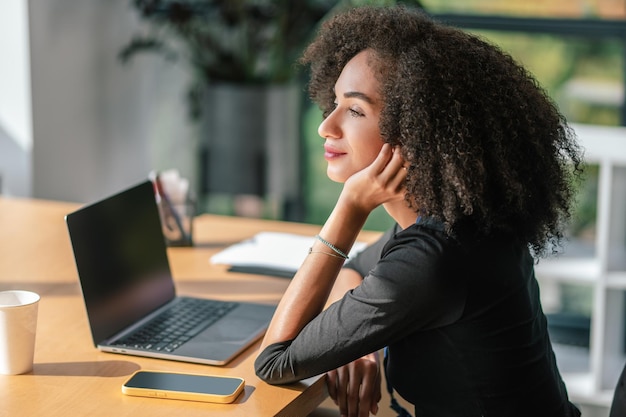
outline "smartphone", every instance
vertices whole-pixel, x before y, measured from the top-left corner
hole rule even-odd
[[[145,371],[141,370],[134,373],[122,386],[122,392],[126,395],[173,399],[219,403],[232,403],[243,390],[245,383],[244,379],[237,377],[233,377],[157,371]]]

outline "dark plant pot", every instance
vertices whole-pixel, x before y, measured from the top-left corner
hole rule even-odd
[[[204,161],[205,191],[209,193],[222,193],[234,195],[250,194],[277,200],[283,203],[297,197],[300,183],[299,166],[300,89],[297,84],[258,86],[220,83],[209,86],[206,92],[204,105],[203,140],[205,152]]]

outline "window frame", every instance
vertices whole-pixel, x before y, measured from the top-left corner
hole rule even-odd
[[[594,19],[586,18],[582,19],[562,18],[514,17],[495,15],[464,14],[450,13],[429,13],[432,18],[443,23],[465,29],[474,29],[535,34],[535,33],[594,38],[612,38],[621,42],[623,51],[622,86],[622,102],[620,106],[620,126],[626,126],[626,20],[616,19]]]

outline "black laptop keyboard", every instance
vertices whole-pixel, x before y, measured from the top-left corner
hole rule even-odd
[[[172,352],[237,306],[236,302],[226,302],[186,298],[182,298],[179,302],[131,334],[115,342],[115,346],[137,349],[168,352]]]

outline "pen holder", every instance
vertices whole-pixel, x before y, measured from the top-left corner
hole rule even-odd
[[[167,246],[193,246],[193,221],[196,211],[195,199],[188,198],[184,201],[180,202],[173,202],[169,200],[161,199],[158,203],[164,237]]]

